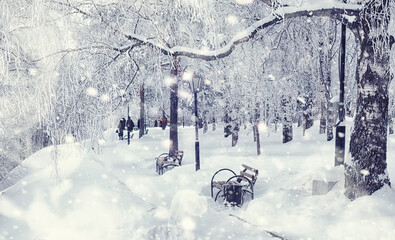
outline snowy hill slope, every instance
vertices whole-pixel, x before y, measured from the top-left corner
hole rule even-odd
[[[123,141],[119,141],[113,130],[108,131],[99,148],[92,149],[89,141],[58,146],[57,155],[58,172],[54,172],[53,147],[41,150],[24,161],[23,166],[15,170],[7,183],[3,183],[0,201],[0,239],[46,239],[50,240],[77,239],[85,240],[158,239],[279,239],[266,231],[274,232],[287,239],[392,239],[395,234],[395,192],[391,189],[385,188],[368,197],[363,197],[351,202],[343,196],[344,177],[342,167],[334,167],[334,142],[326,142],[326,136],[317,134],[318,130],[315,125],[303,138],[299,128],[295,132],[294,141],[282,145],[280,133],[268,132],[261,133],[263,154],[256,157],[256,147],[252,141],[253,135],[241,130],[239,144],[233,149],[229,139],[224,139],[221,129],[200,134],[201,170],[194,172],[194,128],[180,128],[179,139],[179,149],[185,151],[183,165],[160,176],[155,172],[155,156],[167,151],[168,130],[150,129],[149,134],[140,139],[133,138],[129,146]],[[218,169],[226,167],[238,171],[243,162],[260,170],[255,189],[256,198],[240,207],[228,208],[210,198],[210,179]],[[327,195],[312,195],[312,179],[339,181]],[[388,157],[390,177],[395,180],[395,164],[391,160],[395,154],[391,151]],[[389,136],[389,149],[394,149],[395,137]]]

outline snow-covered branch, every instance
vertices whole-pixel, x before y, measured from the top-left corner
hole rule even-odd
[[[311,4],[306,7],[294,7],[292,6],[280,8],[267,17],[257,21],[243,31],[237,34],[225,45],[219,49],[209,50],[202,50],[179,46],[177,46],[170,48],[162,44],[157,43],[155,40],[136,35],[129,35],[127,36],[129,40],[153,47],[160,50],[164,55],[183,56],[191,58],[195,58],[207,61],[215,60],[226,57],[232,53],[236,46],[253,38],[257,33],[259,31],[273,25],[280,23],[285,19],[305,16],[308,17],[316,16],[321,17],[328,17],[344,21],[350,24],[357,18],[361,9],[361,5],[354,5],[339,3],[333,3],[323,8],[321,3],[317,4]]]
[[[57,54],[94,49],[106,49],[115,51],[121,54],[131,50],[136,46],[145,45],[157,49],[163,53],[161,54],[172,56],[182,56],[209,61],[223,58],[229,56],[234,50],[236,46],[253,38],[259,31],[268,27],[282,22],[286,19],[298,17],[310,17],[314,16],[321,17],[327,17],[343,21],[347,23],[351,26],[353,21],[357,19],[362,8],[362,5],[354,5],[329,1],[329,3],[322,2],[318,3],[311,3],[303,7],[291,6],[282,6],[278,8],[270,15],[257,21],[244,30],[238,33],[224,45],[220,48],[211,50],[203,49],[197,49],[181,46],[168,47],[171,45],[167,43],[161,43],[155,38],[130,33],[128,34],[124,33],[106,22],[105,23],[108,27],[124,36],[134,44],[128,45],[120,48],[108,46],[91,46],[74,49],[67,49],[36,60],[34,61],[39,61],[43,59]],[[86,16],[92,16],[75,6],[71,6],[74,9],[80,10],[78,12]]]

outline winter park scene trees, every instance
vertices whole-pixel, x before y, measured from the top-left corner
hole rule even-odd
[[[395,193],[390,183],[395,176],[395,140],[393,125],[395,114],[393,72],[395,68],[393,56],[395,2],[389,0],[46,0],[0,0],[0,239],[82,239],[314,239],[393,239],[395,235]]]

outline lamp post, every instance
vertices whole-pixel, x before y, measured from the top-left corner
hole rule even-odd
[[[345,63],[346,41],[346,27],[345,23],[342,23],[341,32],[341,41],[340,52],[339,59],[340,57],[339,74],[340,87],[339,98],[339,122],[336,127],[335,151],[335,166],[339,165],[344,164],[345,156],[345,137],[346,132],[345,119],[344,96],[344,92],[345,70]]]
[[[197,172],[200,168],[200,158],[199,147],[198,128],[198,113],[197,98],[197,94],[200,90],[201,85],[201,81],[202,81],[200,77],[193,77],[190,82],[191,90],[193,91],[194,95],[195,116],[195,164],[196,170]]]

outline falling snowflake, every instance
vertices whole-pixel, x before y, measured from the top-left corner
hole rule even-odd
[[[30,68],[28,71],[31,77],[32,76],[36,76],[38,73],[37,69],[33,68]]]
[[[192,80],[194,73],[192,72],[187,72],[189,71],[185,72],[184,72],[182,76],[183,80],[188,81]]]
[[[104,102],[109,102],[110,98],[108,94],[103,94],[100,98],[101,101]]]
[[[366,169],[362,169],[360,172],[362,175],[367,176],[371,173]]]
[[[96,88],[90,87],[86,89],[86,93],[88,96],[92,96],[94,97],[98,95],[98,90]]]
[[[230,25],[234,25],[238,23],[238,18],[236,17],[237,16],[231,15],[226,18],[226,22]]]
[[[274,75],[273,74],[269,74],[268,76],[269,80],[274,81],[276,79]]]
[[[164,80],[166,85],[169,86],[177,81],[172,77],[166,77]]]
[[[235,0],[236,3],[241,5],[245,5],[253,3],[254,0]]]
[[[75,139],[74,138],[71,134],[67,134],[65,137],[65,142],[68,143],[74,143]]]
[[[181,98],[186,99],[191,99],[192,97],[192,95],[190,94],[191,93],[183,90],[180,90],[178,93]]]
[[[196,224],[194,220],[192,218],[188,217],[184,217],[181,221],[181,225],[183,229],[188,231],[192,231],[196,228]]]

